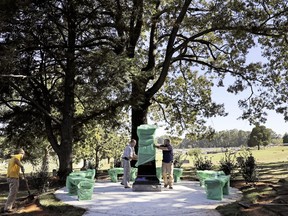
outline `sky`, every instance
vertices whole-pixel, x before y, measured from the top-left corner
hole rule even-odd
[[[216,117],[208,119],[206,125],[213,127],[217,131],[239,129],[237,130],[252,131],[254,126],[249,124],[248,120],[236,120],[241,116],[242,110],[238,106],[238,100],[246,98],[245,92],[239,95],[231,94],[226,91],[228,85],[232,81],[228,78],[224,80],[224,84],[227,87],[218,88],[220,87],[213,87],[212,92],[212,100],[218,103],[224,103],[225,111],[228,112],[228,115],[224,117]],[[283,136],[286,133],[288,133],[288,122],[284,122],[284,116],[275,112],[276,111],[272,111],[266,110],[267,114],[268,114],[266,123],[262,125],[273,130],[276,133]],[[261,56],[261,50],[259,47],[255,47],[249,52],[247,59],[248,59],[247,63],[256,59],[262,62],[268,61]],[[156,131],[156,136],[166,134],[163,128],[159,127]]]
[[[254,126],[249,124],[248,120],[236,120],[241,115],[242,111],[238,106],[238,100],[246,98],[245,92],[239,95],[232,94],[227,92],[225,87],[223,88],[217,88],[215,87],[212,91],[212,97],[216,102],[225,104],[225,109],[229,114],[225,117],[220,117],[212,118],[208,120],[208,125],[211,125],[216,131],[225,130],[236,129],[248,131],[252,131]],[[271,129],[278,134],[283,135],[288,132],[288,122],[284,122],[284,115],[278,114],[274,111],[267,110],[268,117],[266,123],[261,125]],[[252,48],[248,54],[247,59],[247,63],[254,61],[259,61],[263,63],[267,62],[267,60],[261,56],[261,50],[259,46],[255,46],[257,47]],[[227,84],[232,83],[228,76],[226,80]]]
[[[228,112],[228,116],[224,117],[220,117],[212,118],[208,119],[207,124],[213,127],[217,131],[226,130],[230,130],[235,129],[247,131],[252,131],[254,126],[249,124],[248,120],[236,120],[241,115],[242,111],[238,106],[238,100],[241,99],[241,95],[240,96],[236,95],[226,92],[225,88],[217,88],[219,89],[214,89],[212,98],[213,97],[216,102],[220,103],[224,103],[226,112]],[[284,115],[278,114],[274,111],[267,111],[268,115],[267,120],[265,124],[262,124],[267,128],[271,129],[278,134],[285,135],[283,134],[288,133],[288,122],[284,122]]]
[[[238,106],[238,100],[242,97],[226,92],[225,88],[219,88],[213,92],[213,97],[216,102],[220,103],[224,103],[225,109],[228,115],[224,117],[217,117],[211,118],[207,120],[207,126],[209,125],[217,131],[229,130],[238,129],[236,130],[252,131],[254,126],[249,124],[248,120],[236,120],[241,115],[242,111]],[[288,122],[285,122],[282,114],[278,114],[274,111],[267,111],[268,115],[266,123],[262,125],[273,130],[276,133],[282,136],[286,133],[288,133]],[[156,137],[166,134],[162,126],[156,129]]]

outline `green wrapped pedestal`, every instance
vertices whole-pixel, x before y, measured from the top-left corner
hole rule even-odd
[[[221,200],[223,199],[223,195],[229,195],[230,180],[230,176],[226,176],[224,175],[214,178],[208,178],[204,180],[204,183],[206,191],[207,197],[208,199],[217,200]]]
[[[82,181],[78,184],[78,189],[77,193],[78,197],[78,200],[91,200],[92,198],[94,186],[94,181],[92,180],[86,179],[88,180]]]
[[[221,183],[219,179],[206,179],[204,182],[206,190],[207,199],[216,200],[222,200],[223,198],[223,190],[221,186]]]
[[[179,182],[181,177],[182,177],[183,172],[183,168],[173,168],[173,174],[174,182]],[[157,177],[161,182],[162,178],[162,168],[160,167],[156,167],[156,175]]]
[[[136,164],[138,168],[137,178],[135,180],[132,187],[133,191],[161,191],[161,185],[159,180],[156,175],[156,163],[155,161],[156,151],[154,143],[154,136],[157,125],[152,125],[144,124],[137,127],[138,145],[138,152],[137,150],[138,160]]]
[[[108,170],[108,173],[112,182],[118,182],[118,176],[119,174],[123,174],[124,173],[124,169],[122,167],[118,167],[116,168],[112,168]],[[132,167],[130,171],[130,180],[134,182],[136,178],[137,174],[137,168]]]
[[[80,171],[76,171],[69,174],[69,176],[73,176],[84,177],[88,179],[92,179],[92,181],[95,177],[96,173],[95,169],[88,169],[86,170]]]
[[[72,176],[74,175],[70,176],[71,175],[67,176],[66,181],[66,186],[68,190],[68,194],[71,195],[77,195],[78,185],[81,181],[83,181],[88,180],[84,177],[80,176]]]
[[[96,173],[95,169],[88,169],[84,172],[86,172],[85,178],[89,179],[94,180]]]
[[[123,172],[123,168],[112,168],[108,170],[108,173],[112,182],[117,182],[118,180],[118,176],[119,174],[123,174],[124,170]]]
[[[130,173],[130,179],[133,183],[134,182],[137,176],[137,170],[139,169],[132,167]]]
[[[173,170],[173,174],[174,182],[180,182],[180,177],[182,177],[183,171],[183,169],[181,168],[174,168]]]
[[[196,173],[197,177],[199,178],[200,186],[204,187],[204,183],[205,179],[218,177],[223,176],[225,176],[225,173],[222,171],[205,170],[197,170]]]

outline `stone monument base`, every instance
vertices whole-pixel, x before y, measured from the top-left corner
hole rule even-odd
[[[161,184],[133,184],[132,187],[133,192],[134,191],[143,192],[147,191],[145,192],[161,192]]]
[[[161,192],[161,184],[156,175],[144,175],[140,176],[138,175],[135,181],[132,186],[133,191],[148,191],[157,192],[157,191]]]

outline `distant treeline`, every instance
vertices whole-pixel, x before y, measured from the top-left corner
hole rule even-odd
[[[184,139],[182,142],[179,147],[182,148],[205,148],[226,147],[234,147],[247,146],[247,142],[251,131],[246,131],[234,129],[232,130],[228,130],[217,132],[215,132],[215,134],[211,140],[206,139],[198,140],[193,140],[195,141]],[[283,143],[282,140],[281,135],[276,134],[275,132],[271,131],[271,136],[272,140],[271,143],[277,145]]]

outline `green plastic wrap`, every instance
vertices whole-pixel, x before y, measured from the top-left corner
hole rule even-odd
[[[218,179],[206,179],[204,182],[206,190],[207,199],[216,200],[222,200],[223,198],[223,189],[221,183],[222,182]]]
[[[137,173],[138,169],[137,168],[131,167],[130,175],[130,179],[133,183],[134,182],[137,176]]]
[[[112,168],[108,170],[108,174],[109,174],[111,181],[112,182],[118,182],[118,175],[120,174],[124,174],[124,170],[121,166],[121,168]],[[134,182],[137,176],[137,173],[138,169],[133,167],[131,167],[130,174],[130,180]]]
[[[222,176],[217,176],[213,178],[209,178],[204,180],[204,184],[206,189],[207,197],[209,199],[218,200],[222,200],[224,194],[225,195],[229,195],[230,181],[230,175],[220,175]]]
[[[156,125],[152,125],[144,124],[137,127],[137,134],[139,139],[138,142],[138,160],[136,164],[136,166],[142,165],[154,160],[155,160],[156,154],[156,150],[154,144],[154,135],[157,128],[157,126]]]
[[[78,197],[78,200],[91,200],[92,198],[94,187],[94,180],[92,180],[86,179],[88,180],[82,181],[78,184],[78,189],[77,193]]]
[[[94,180],[96,173],[95,169],[87,169],[85,172],[85,178],[89,179]]]
[[[180,182],[180,177],[182,177],[183,171],[183,169],[181,168],[174,168],[173,170],[173,174],[174,182]]]
[[[69,174],[66,179],[66,186],[68,190],[69,195],[77,195],[78,187],[77,187],[80,181],[91,180],[93,180],[94,182],[95,174],[96,174],[95,169],[89,169],[85,171],[76,171]]]
[[[157,177],[161,182],[162,178],[162,168],[160,167],[156,167],[156,175]]]
[[[123,168],[119,168],[121,167],[117,168],[112,168],[108,170],[108,173],[112,182],[117,182],[118,180],[118,176],[119,174],[123,174],[124,173]]]
[[[77,175],[72,174],[72,175],[67,176],[66,181],[66,186],[68,190],[68,194],[71,195],[77,195],[77,189],[78,191],[77,185],[78,187],[79,182],[87,180],[85,177]]]
[[[230,183],[230,175],[221,175],[223,176],[218,176],[218,178],[221,182],[223,190],[223,195],[229,195]]]
[[[69,176],[73,176],[84,177],[86,176],[86,171],[73,171],[75,172],[71,172],[69,175]]]
[[[204,183],[205,179],[209,178],[213,178],[223,176],[225,176],[225,173],[222,171],[205,170],[197,170],[196,173],[197,177],[198,177],[200,182],[200,186],[204,187]]]

